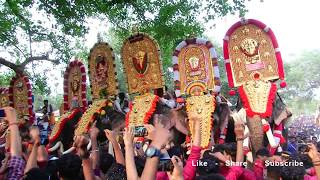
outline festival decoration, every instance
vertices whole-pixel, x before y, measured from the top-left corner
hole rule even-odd
[[[284,69],[282,60],[277,41],[273,32],[270,28],[261,22],[253,19],[242,20],[234,24],[226,33],[223,46],[225,62],[229,85],[230,88],[238,88],[239,95],[249,118],[248,126],[251,132],[253,144],[253,149],[258,150],[262,145],[264,131],[266,133],[270,144],[273,148],[277,145],[271,132],[271,129],[268,122],[263,118],[269,118],[272,114],[272,109],[276,94],[277,88],[276,84],[273,82],[279,79],[281,80],[280,87],[282,88],[286,86],[284,79]]]
[[[70,62],[64,74],[64,111],[68,111],[72,109],[71,103],[73,99],[77,99],[80,107],[82,107],[82,108],[84,112],[87,107],[86,90],[86,75],[85,68],[84,64],[80,61],[79,60],[75,60],[75,61]]]
[[[124,41],[121,51],[122,61],[126,75],[128,87],[128,91],[130,94],[137,93],[143,94],[147,90],[162,88],[164,86],[164,82],[162,74],[162,70],[160,54],[160,49],[156,41],[148,35],[144,33],[137,33],[132,35]]]
[[[186,98],[186,107],[189,118],[191,114],[196,113],[201,117],[201,146],[206,147],[209,145],[211,136],[212,122],[212,114],[215,109],[215,96],[205,95],[207,93],[212,92],[212,94],[218,94],[220,91],[220,77],[216,52],[211,42],[207,40],[199,38],[190,38],[178,44],[173,54],[172,60],[174,73],[175,91],[177,97],[186,96],[191,96]],[[189,121],[189,125],[191,128],[191,139],[194,135],[193,134],[194,130],[192,128],[193,124]]]
[[[92,122],[93,123],[95,120],[95,113],[99,114],[103,113],[101,114],[105,113],[104,108],[107,107],[113,108],[113,105],[111,101],[109,100],[95,100],[92,105],[85,111],[78,124],[78,126],[75,131],[75,136],[78,136],[88,132],[89,129]]]
[[[7,88],[0,87],[0,108],[3,107],[9,106],[9,89]]]
[[[27,76],[22,74],[18,74],[14,77],[13,77],[10,83],[9,94],[9,100],[10,106],[16,109],[17,115],[18,120],[21,122],[28,117],[29,123],[32,124],[35,118],[35,113],[34,115],[33,109],[32,94],[31,85]]]
[[[180,95],[196,95],[200,92],[204,92],[209,90],[219,94],[221,86],[220,77],[218,66],[217,55],[212,43],[207,40],[199,38],[192,38],[186,40],[179,43],[175,50],[173,54],[172,60],[174,73],[175,91],[177,97],[180,97]]]
[[[118,83],[116,74],[115,57],[113,50],[108,43],[100,42],[94,45],[90,52],[88,59],[88,64],[90,81],[91,85],[90,85],[92,92],[91,92],[94,100],[105,98],[107,94],[109,96],[113,96],[118,94]]]
[[[130,104],[130,109],[129,113],[126,114],[126,125],[127,127],[132,125],[135,126],[142,126],[145,124],[147,124],[152,115],[156,108],[157,102],[159,101],[159,97],[155,95],[148,93],[143,95],[135,97],[134,101]]]
[[[276,38],[272,30],[267,26],[261,22],[253,19],[249,19],[247,20],[243,20],[236,23],[228,30],[225,36],[223,46],[225,62],[229,85],[230,88],[237,87],[246,84],[246,82],[254,80],[274,80],[281,79],[284,83],[284,70],[280,50]]]
[[[186,109],[189,117],[191,116],[190,115],[194,113],[198,114],[200,119],[201,119],[200,127],[201,137],[201,147],[205,147],[204,148],[208,146],[210,142],[212,125],[212,113],[214,112],[215,108],[215,97],[210,95],[206,95],[202,96],[192,96],[189,98],[187,98],[187,104]],[[191,138],[194,138],[194,134],[192,133],[196,130],[194,130],[193,123],[189,123],[191,135]]]
[[[148,123],[150,119],[156,108],[157,102],[159,101],[159,97],[148,92],[150,91],[164,87],[164,82],[162,74],[162,70],[160,54],[160,49],[156,41],[148,35],[144,33],[135,33],[125,40],[122,47],[121,53],[123,66],[126,73],[127,82],[129,94],[138,93],[139,95],[135,97],[133,101],[130,105],[130,110],[126,116],[126,126],[132,125],[135,126],[140,126]]]
[[[63,130],[67,122],[73,121],[73,124],[77,124],[82,114],[81,110],[78,107],[77,109],[73,109],[73,110],[66,113],[61,116],[60,118],[55,124],[53,128],[49,137],[49,142],[52,143],[57,140],[58,137],[60,137],[61,133]]]

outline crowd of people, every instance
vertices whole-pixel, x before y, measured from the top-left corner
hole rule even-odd
[[[202,180],[221,179],[234,180],[241,179],[246,180],[278,179],[287,180],[320,179],[320,148],[318,140],[319,127],[315,125],[305,126],[300,133],[295,125],[290,126],[288,140],[283,147],[283,151],[272,154],[266,146],[254,152],[254,163],[248,162],[244,154],[243,142],[245,138],[244,127],[244,121],[232,121],[228,123],[234,123],[232,131],[235,137],[233,141],[221,144],[212,142],[206,149],[200,147],[201,137],[200,127],[201,117],[196,114],[187,115],[169,94],[165,94],[160,100],[160,104],[149,123],[142,127],[131,127],[101,130],[96,124],[92,125],[88,133],[74,138],[73,146],[75,151],[68,153],[48,153],[46,146],[48,142],[43,142],[43,126],[32,126],[24,132],[19,128],[15,109],[8,107],[3,108],[5,112],[5,117],[1,119],[0,133],[3,134],[8,127],[9,135],[5,147],[1,147],[0,156],[2,163],[0,170],[0,179],[18,180],[16,179],[51,180],[59,179],[68,180],[94,179],[101,180],[119,180],[124,179],[135,180],[139,179],[148,180],[156,179],[163,180],[169,179],[176,180],[184,179],[189,180],[195,179]],[[114,110],[124,114],[128,112],[128,99],[122,93],[115,101]],[[186,141],[186,136],[190,135],[189,125],[191,122],[194,128],[192,141]],[[44,109],[52,112],[51,106],[46,105]],[[110,121],[122,121],[115,119],[110,119]],[[311,132],[312,127],[317,130]],[[87,148],[90,142],[91,148]]]

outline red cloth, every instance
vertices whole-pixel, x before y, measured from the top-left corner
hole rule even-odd
[[[201,151],[201,147],[193,146],[192,146],[190,155],[189,156],[186,164],[183,170],[183,174],[184,180],[191,180],[195,178],[196,172],[196,166],[194,166],[193,167],[192,162],[196,162],[200,159]]]
[[[243,172],[241,176],[240,175],[239,180],[256,180],[258,179],[253,171],[252,171],[248,169],[243,168]]]
[[[255,180],[257,179],[255,173],[247,169],[243,168],[239,166],[235,166],[229,167],[224,166],[220,168],[220,174],[224,176],[226,179],[227,180]]]
[[[232,166],[233,167],[230,167],[227,175],[226,178],[225,176],[226,180],[238,180],[243,173],[245,171],[243,171],[244,169],[242,167],[238,166]]]
[[[259,180],[263,180],[263,173],[265,166],[263,161],[259,159],[256,159],[254,165],[253,169],[254,173],[255,174],[257,178],[255,179]]]
[[[304,180],[317,180],[317,176],[313,176],[305,175],[304,178]]]

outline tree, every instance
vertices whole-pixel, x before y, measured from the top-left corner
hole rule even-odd
[[[314,113],[316,108],[319,103],[316,99],[316,92],[319,92],[320,84],[320,64],[318,63],[320,59],[320,50],[314,50],[312,51],[307,51],[302,53],[289,62],[285,63],[286,79],[288,85],[286,89],[281,93],[285,96],[284,100],[285,99],[289,105],[293,110],[297,114],[304,112],[310,113]]]
[[[193,0],[166,0],[150,1],[128,0],[115,0],[105,1],[97,0],[93,1],[89,0],[76,1],[62,0],[57,1],[53,0],[7,0],[1,2],[0,15],[0,48],[6,50],[10,55],[0,58],[0,64],[8,67],[17,73],[28,72],[32,67],[27,66],[28,64],[44,60],[56,63],[67,63],[71,57],[76,55],[75,49],[77,40],[83,41],[84,36],[90,27],[87,22],[92,18],[107,19],[120,37],[126,37],[134,25],[138,24],[140,30],[149,33],[157,39],[163,51],[164,66],[168,68],[172,48],[179,39],[183,39],[193,33],[196,35],[202,35],[203,29],[201,19],[203,15],[205,21],[214,19],[228,14],[240,12],[241,15],[246,11],[244,6],[245,0],[232,0],[234,1],[218,0],[199,1]],[[39,81],[45,80],[45,78],[28,73]]]

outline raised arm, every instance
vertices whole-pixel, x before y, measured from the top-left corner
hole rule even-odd
[[[16,115],[16,110],[11,107],[7,107],[5,108],[4,108],[6,116],[6,120],[9,122],[10,138],[10,150],[11,156],[20,157],[22,156],[22,149],[21,138],[19,132],[18,123]]]
[[[320,156],[315,145],[313,144],[308,144],[310,150],[309,150],[308,154],[312,161],[314,166],[317,178],[318,179],[320,179]]]
[[[201,119],[195,114],[194,114],[190,116],[190,120],[194,125],[194,135],[191,149],[191,153],[189,156],[186,164],[183,171],[183,175],[184,179],[194,179],[196,174],[196,166],[191,165],[194,164],[200,159],[201,147],[201,123],[200,125]]]
[[[244,124],[242,120],[239,120],[235,122],[235,126],[234,130],[236,137],[237,145],[236,162],[243,162],[244,160],[243,144],[244,136]]]
[[[30,130],[30,135],[32,139],[33,143],[33,146],[27,162],[26,167],[24,171],[24,173],[27,173],[30,169],[38,167],[37,162],[37,154],[40,143],[39,129],[36,127],[32,127]]]
[[[137,180],[138,178],[138,176],[134,159],[134,155],[133,142],[134,134],[133,127],[128,127],[130,128],[125,128],[124,138],[125,148],[125,159],[127,178],[129,180]]]
[[[112,144],[116,158],[117,163],[121,164],[125,166],[125,160],[122,152],[120,148],[120,146],[116,139],[115,133],[114,132],[107,129],[106,128],[105,133],[108,139]]]
[[[94,178],[94,176],[91,162],[90,157],[89,159],[90,154],[87,149],[87,144],[88,146],[89,140],[84,136],[80,136],[76,138],[74,147],[75,146],[79,155],[82,160],[82,165],[84,177],[87,180],[93,180]]]
[[[164,147],[168,140],[170,136],[170,133],[168,129],[164,128],[162,124],[160,124],[156,119],[155,121],[155,125],[154,138],[151,144],[148,148],[146,152],[147,159],[146,162],[145,167],[142,174],[141,179],[144,180],[151,180],[156,179],[157,167],[158,167],[160,152],[163,146]]]
[[[11,157],[8,163],[8,173],[7,179],[12,179],[10,178],[18,179],[22,178],[26,164],[22,157],[22,149],[21,138],[19,132],[18,124],[17,120],[16,111],[11,107],[6,107],[4,108],[6,117],[4,118],[9,122],[10,138],[10,149]]]
[[[97,138],[99,131],[99,130],[95,125],[95,123],[90,130],[90,138],[92,146],[91,156],[92,162],[92,168],[95,170],[99,168],[99,151],[97,142]]]

